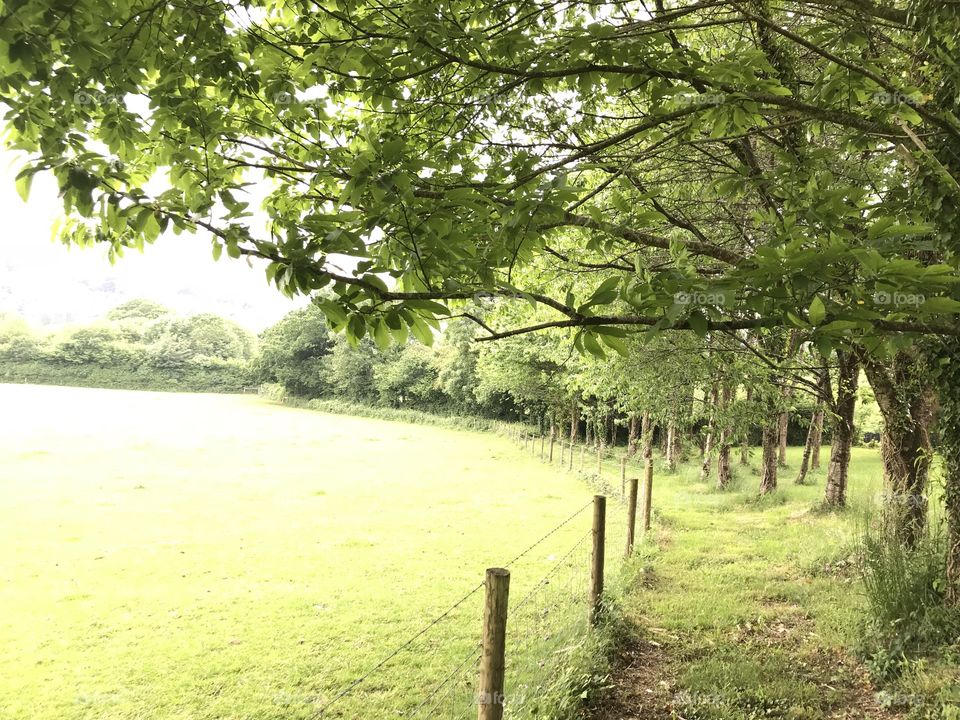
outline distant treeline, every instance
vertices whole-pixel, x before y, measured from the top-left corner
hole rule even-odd
[[[49,332],[35,330],[19,317],[0,315],[0,381],[131,389],[212,392],[239,392],[255,383],[251,365],[256,353],[256,338],[234,322],[213,314],[201,314],[183,317],[156,303],[144,300],[134,300],[117,307],[96,323]]]
[[[380,351],[369,339],[353,345],[341,335],[333,334],[323,313],[313,305],[292,312],[257,338],[232,321],[210,313],[184,317],[155,302],[135,299],[112,310],[96,323],[47,332],[33,328],[20,317],[0,314],[0,382],[22,382],[114,388],[233,393],[271,383],[284,394],[295,398],[345,401],[366,405],[498,419],[517,417],[517,410],[507,394],[491,388],[484,391],[477,377],[477,357],[472,328],[452,321],[433,348],[412,342]]]

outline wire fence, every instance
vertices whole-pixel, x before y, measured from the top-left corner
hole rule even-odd
[[[513,575],[505,658],[507,683],[504,692],[504,717],[513,720],[547,717],[560,705],[569,701],[569,683],[564,681],[566,669],[587,661],[591,648],[589,591],[592,554],[590,508],[594,503],[591,499],[502,565]],[[479,583],[351,682],[322,698],[313,718],[364,718],[376,715],[370,708],[388,708],[391,717],[458,720],[477,717],[478,673],[483,655],[480,630],[485,583]],[[597,491],[616,501],[607,505],[605,583],[609,586],[620,573],[625,547],[619,544],[626,536],[627,514],[617,474],[604,471],[614,457],[600,457],[599,472],[582,474]],[[510,425],[500,430],[526,449],[534,442],[520,426]],[[396,687],[399,669],[406,687]]]

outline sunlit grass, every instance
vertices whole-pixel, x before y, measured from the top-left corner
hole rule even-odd
[[[172,718],[312,718],[332,697],[482,581],[485,567],[503,564],[591,499],[592,491],[574,475],[542,464],[504,437],[324,414],[272,405],[253,397],[180,395],[0,385],[0,709],[0,717],[21,720]],[[330,709],[327,717],[388,717],[417,706],[479,639],[481,590],[433,630]],[[589,509],[514,566],[511,596],[520,599],[590,527]],[[623,540],[611,538],[610,546],[620,553]]]

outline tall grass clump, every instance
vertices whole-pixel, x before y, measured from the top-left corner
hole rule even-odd
[[[915,547],[908,547],[883,522],[866,527],[861,535],[858,550],[862,584],[868,607],[860,651],[871,673],[879,680],[890,679],[899,675],[905,661],[937,647],[955,642],[960,632],[960,612],[947,606],[945,598],[946,537],[936,525],[922,537]]]

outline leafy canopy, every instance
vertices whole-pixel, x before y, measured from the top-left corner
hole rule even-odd
[[[144,0],[20,0],[5,3],[0,25],[0,95],[7,106],[8,143],[30,157],[17,183],[24,195],[35,172],[54,173],[70,218],[63,231],[69,242],[107,242],[115,252],[151,241],[167,228],[209,233],[215,253],[266,259],[268,278],[286,293],[326,294],[320,306],[333,325],[355,340],[371,335],[380,346],[412,336],[426,343],[455,305],[483,291],[548,309],[540,322],[493,327],[476,315],[490,339],[550,327],[579,327],[578,345],[594,354],[618,345],[616,327],[710,331],[787,325],[826,351],[850,335],[884,334],[869,343],[898,342],[890,333],[955,332],[957,262],[948,228],[958,217],[956,172],[960,133],[955,57],[960,18],[958,6],[923,0],[904,5],[859,0],[668,2],[555,3],[400,0],[389,5],[357,0],[223,2],[171,5]],[[252,185],[269,188],[261,218]],[[341,254],[355,258],[350,271],[337,270]]]

